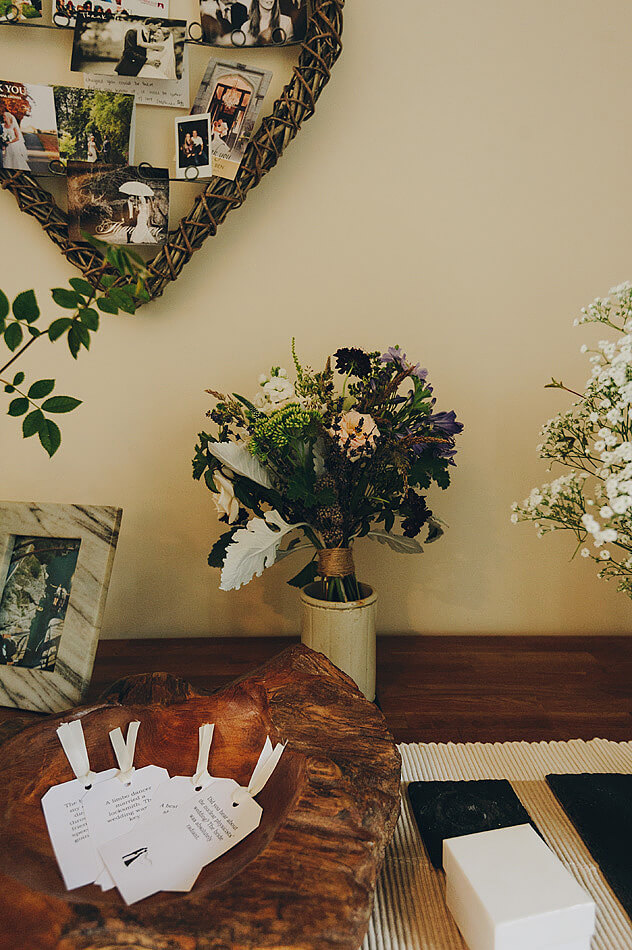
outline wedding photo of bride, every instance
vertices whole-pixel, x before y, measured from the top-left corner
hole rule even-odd
[[[183,58],[186,33],[186,21],[160,18],[128,18],[103,22],[88,21],[81,15],[77,15],[71,64],[71,71],[120,77],[172,81],[181,79],[183,74]]]
[[[55,106],[52,87],[0,80],[0,168],[23,171],[36,175],[43,175],[49,173],[49,163],[60,158]]]
[[[69,234],[73,240],[82,240],[88,234],[108,243],[118,245],[160,245],[166,242],[168,234],[169,200],[169,174],[167,169],[152,168],[146,172],[132,166],[109,166],[86,162],[72,162],[67,163]]]

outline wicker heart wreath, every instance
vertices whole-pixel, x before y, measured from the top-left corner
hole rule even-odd
[[[191,210],[169,234],[167,242],[148,264],[146,287],[152,300],[161,295],[167,283],[177,279],[183,267],[209,236],[213,236],[230,211],[240,206],[248,194],[277,163],[285,148],[299,132],[302,123],[314,114],[316,103],[342,50],[341,37],[344,0],[313,0],[308,28],[292,78],[250,142],[235,181],[213,178],[195,200]],[[68,232],[68,217],[57,205],[52,195],[41,186],[35,178],[23,172],[0,170],[0,186],[14,195],[21,211],[35,217],[53,242],[61,248],[63,254],[94,285],[109,271],[99,250],[88,245],[71,241]]]

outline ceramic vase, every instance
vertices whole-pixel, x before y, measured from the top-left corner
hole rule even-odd
[[[368,700],[374,701],[376,692],[376,622],[377,594],[367,585],[359,584],[362,599],[351,602],[332,602],[321,599],[319,595],[322,589],[319,582],[306,587],[301,593],[301,608],[302,612],[301,635],[302,643],[314,650],[324,654],[333,664],[351,677]]]

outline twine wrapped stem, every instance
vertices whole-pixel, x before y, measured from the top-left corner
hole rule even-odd
[[[337,577],[343,577],[355,574],[355,567],[351,548],[345,547],[337,547],[335,548],[326,548],[318,550],[318,575],[324,578]]]
[[[350,602],[360,599],[360,592],[355,574],[355,567],[351,548],[347,547],[320,548],[318,552],[317,573],[322,578],[323,596],[327,601]]]

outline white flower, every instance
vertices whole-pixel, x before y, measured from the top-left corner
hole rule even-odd
[[[268,375],[262,374],[259,378],[260,391],[254,399],[255,406],[265,412],[270,412],[282,408],[290,402],[298,401],[293,383],[288,379],[287,372],[284,368],[274,367]]]
[[[613,511],[607,504],[600,509],[600,516],[605,519],[610,519],[613,515]]]
[[[519,517],[518,519],[518,514],[514,512],[514,513],[511,514],[511,523],[515,524],[518,523]]]
[[[227,516],[227,520],[229,524],[233,524],[237,520],[239,513],[239,504],[235,496],[233,482],[219,471],[213,472],[213,480],[220,488],[219,494],[214,492],[212,496],[218,512],[221,516]]]
[[[599,555],[600,559],[605,560],[609,560],[611,555],[610,556],[610,552],[604,549],[600,551]]]
[[[581,551],[581,556],[585,558],[587,558],[591,556],[590,550],[587,548],[583,548]]]

